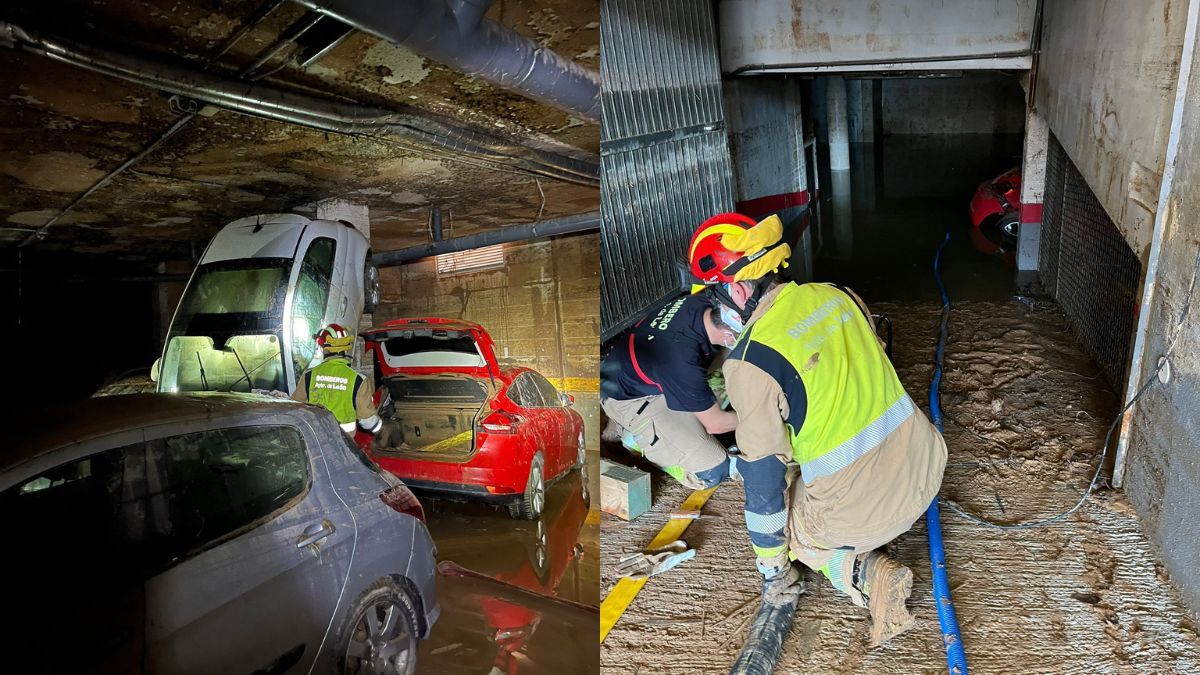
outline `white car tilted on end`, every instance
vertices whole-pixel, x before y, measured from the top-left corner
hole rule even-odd
[[[292,393],[298,376],[321,359],[313,335],[332,322],[356,332],[362,313],[372,311],[379,298],[378,272],[370,261],[369,241],[356,229],[344,221],[314,220],[295,214],[272,214],[243,218],[229,223],[212,239],[190,279],[173,318],[162,355],[152,371],[160,392],[265,390]]]

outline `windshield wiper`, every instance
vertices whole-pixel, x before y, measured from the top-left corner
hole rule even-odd
[[[195,352],[199,366],[202,384],[204,391],[208,391],[208,385],[205,371],[199,351]]]
[[[246,369],[236,350],[231,347],[230,350],[234,356],[244,374],[244,378],[247,383],[248,391],[253,390],[250,374]],[[232,391],[235,386],[242,380],[240,379],[231,384],[228,391]]]

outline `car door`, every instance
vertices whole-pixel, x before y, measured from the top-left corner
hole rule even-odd
[[[143,447],[139,431],[122,433],[120,439],[106,439],[103,446],[87,448],[22,478],[0,492],[0,516],[5,524],[7,582],[3,598],[10,618],[0,636],[0,650],[4,653],[5,672],[141,673],[144,650],[144,580],[158,564],[143,525]],[[72,635],[64,639],[64,629]]]
[[[556,446],[554,464],[550,465],[553,469],[548,475],[554,477],[566,472],[574,462],[577,454],[576,449],[577,440],[571,422],[568,410],[563,404],[560,392],[540,373],[533,372],[529,373],[534,384],[538,389],[544,406],[542,411],[548,426],[548,437],[553,438]]]
[[[350,564],[349,548],[355,532],[344,506],[333,499],[323,462],[311,459],[321,453],[308,451],[314,439],[300,428],[281,423],[258,426],[229,426],[164,437],[147,444],[147,480],[151,497],[150,516],[178,561],[147,583],[147,662],[150,673],[279,673],[312,663],[334,616]]]
[[[532,441],[543,455],[544,475],[548,478],[557,474],[558,438],[553,422],[531,371],[521,372],[514,382],[520,392],[520,397],[525,408],[522,414],[526,420],[525,424]]]
[[[301,247],[303,254],[299,259],[289,308],[291,317],[285,322],[285,330],[291,330],[291,357],[296,378],[320,360],[314,336],[330,322],[329,306],[337,304],[332,281],[338,242],[326,236],[302,240]],[[357,326],[346,326],[352,330],[357,330]]]

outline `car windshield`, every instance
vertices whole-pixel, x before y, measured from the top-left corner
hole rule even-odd
[[[281,351],[285,299],[291,263],[290,259],[250,259],[206,264],[199,269],[184,295],[171,328],[160,372],[160,390],[165,391],[217,391],[286,390],[286,379]]]

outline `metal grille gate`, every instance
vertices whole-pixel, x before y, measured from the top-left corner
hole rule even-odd
[[[643,309],[678,290],[681,283],[672,263],[682,255],[695,226],[714,213],[732,210],[734,204],[731,163],[725,128],[721,80],[712,3],[705,0],[603,0],[601,43],[602,102],[601,183],[602,232],[601,269],[601,338],[606,341],[630,324]]]
[[[1085,348],[1100,367],[1105,378],[1116,391],[1123,390],[1140,293],[1141,263],[1055,137],[1050,135],[1039,262],[1041,282],[1049,294],[1057,300]]]

